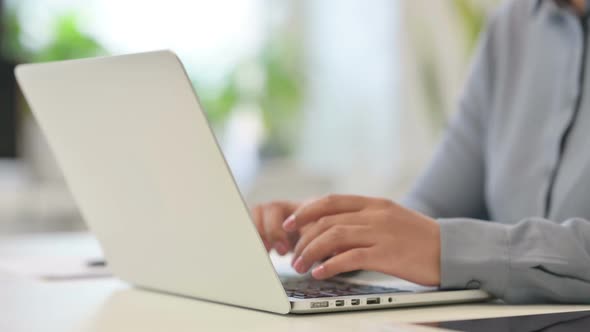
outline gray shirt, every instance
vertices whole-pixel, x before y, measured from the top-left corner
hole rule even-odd
[[[590,303],[590,78],[585,65],[585,44],[589,39],[580,17],[567,7],[561,7],[551,0],[514,0],[503,5],[490,20],[481,42],[457,112],[432,162],[405,201],[405,205],[439,219],[441,228],[441,287],[446,288],[479,287],[508,302],[555,302]]]

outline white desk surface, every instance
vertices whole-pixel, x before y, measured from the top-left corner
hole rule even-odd
[[[407,331],[400,323],[421,322],[507,316],[579,310],[590,310],[590,306],[560,305],[511,306],[499,304],[479,304],[439,306],[344,313],[284,316],[151,292],[136,289],[113,278],[108,278],[50,282],[40,281],[16,275],[6,271],[0,271],[0,330],[5,331],[222,331],[364,331]],[[43,256],[81,256],[95,257],[101,253],[93,237],[86,234],[70,234],[32,235],[13,237],[0,237],[0,261],[5,258]]]

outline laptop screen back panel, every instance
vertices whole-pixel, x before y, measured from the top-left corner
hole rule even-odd
[[[87,223],[100,241],[111,269],[122,279],[143,287],[241,306],[280,313],[288,313],[290,305],[228,168],[178,57],[167,50],[142,54],[19,66],[16,71],[17,78],[39,124],[46,136]]]

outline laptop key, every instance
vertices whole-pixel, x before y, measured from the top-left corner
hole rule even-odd
[[[330,281],[306,280],[299,279],[291,280],[282,280],[288,296],[296,298],[306,298],[333,297],[341,296],[362,295],[399,292],[401,291],[397,289],[379,286],[363,285],[355,284],[339,281],[328,280]]]

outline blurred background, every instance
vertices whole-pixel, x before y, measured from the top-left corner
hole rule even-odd
[[[184,63],[244,195],[250,204],[278,198],[296,200],[332,192],[385,196],[394,199],[401,198],[429,159],[449,117],[453,113],[475,44],[486,18],[500,0],[375,0],[371,1],[351,0],[218,0],[214,1],[152,0],[0,0],[0,233],[12,233],[81,230],[85,226],[49,149],[15,83],[13,69],[16,64],[167,49],[175,51]]]

